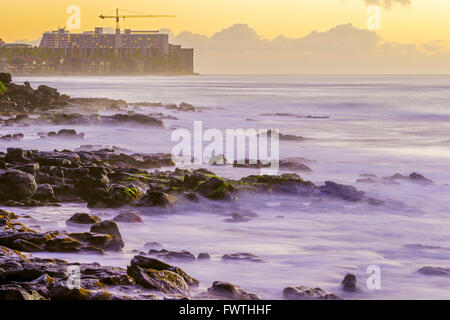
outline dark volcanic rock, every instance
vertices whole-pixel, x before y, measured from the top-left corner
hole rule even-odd
[[[12,79],[11,74],[7,73],[0,73],[0,81],[4,83],[2,84],[6,84],[4,85],[11,83]]]
[[[87,232],[83,233],[75,233],[69,234],[69,237],[73,238],[83,243],[88,246],[95,248],[99,250],[99,252],[106,251],[120,251],[124,247],[124,243],[122,239],[106,234],[102,234]]]
[[[167,260],[176,260],[193,261],[196,259],[194,255],[188,251],[171,251],[163,249],[161,250],[150,249],[148,253],[148,254],[157,256],[159,258]]]
[[[210,260],[211,258],[209,253],[201,253],[197,256],[197,260]]]
[[[450,267],[448,268],[440,267],[428,266],[424,266],[418,270],[418,272],[426,275],[445,276],[450,277]]]
[[[342,298],[334,294],[320,288],[311,288],[304,286],[300,286],[296,287],[286,287],[283,291],[283,295],[286,299],[293,300],[341,300]]]
[[[254,293],[248,292],[241,288],[233,284],[226,282],[219,281],[215,281],[212,286],[208,290],[208,294],[209,294],[218,298],[234,300],[261,300],[260,296]]]
[[[66,221],[66,224],[95,224],[100,222],[102,220],[98,216],[85,213],[75,213],[71,218]]]
[[[197,187],[197,191],[205,197],[210,199],[217,200],[232,200],[235,194],[235,188],[224,180],[218,177],[213,177],[203,183],[202,183]]]
[[[26,198],[31,198],[35,193],[37,189],[37,185],[34,176],[28,173],[23,172],[18,170],[11,169],[9,170],[0,170],[0,200],[22,200]]]
[[[47,135],[47,137],[56,138],[71,138],[80,139],[84,138],[85,134],[83,133],[77,133],[76,130],[70,129],[62,129],[57,132],[49,132]]]
[[[117,222],[134,223],[143,223],[143,221],[141,217],[137,214],[132,212],[123,212],[113,218],[113,221]]]
[[[112,221],[106,220],[96,224],[91,227],[90,231],[94,233],[105,234],[106,234],[122,239],[119,229],[116,223]]]
[[[158,271],[154,269],[145,269],[140,267],[136,265],[128,266],[127,271],[128,275],[133,278],[136,282],[138,284],[145,288],[160,291],[164,293],[173,294],[187,294],[189,291],[189,286],[183,278],[179,275],[171,271],[164,270],[162,271]]]
[[[358,291],[357,282],[357,278],[355,275],[348,273],[347,273],[341,283],[342,289],[345,291],[350,292],[354,292]]]
[[[180,268],[170,265],[162,261],[152,258],[146,257],[141,255],[137,255],[132,259],[131,264],[132,266],[135,265],[145,269],[152,269],[160,271],[170,271],[175,273],[183,278],[189,286],[199,286],[199,281],[194,278],[190,276]]]
[[[1,136],[0,135],[0,140],[9,141],[18,141],[23,140],[24,136],[24,135],[20,133],[18,134],[9,134]]]
[[[334,197],[340,198],[345,200],[354,202],[359,201],[364,199],[365,193],[362,191],[358,191],[355,187],[347,185],[338,184],[330,181],[326,181],[324,186],[321,186],[320,189],[324,194]]]
[[[260,262],[265,262],[264,260],[253,254],[247,253],[234,253],[236,254],[224,255],[222,257],[222,261],[242,261],[257,262],[262,263]]]
[[[37,187],[36,191],[33,197],[34,199],[42,201],[51,201],[55,200],[54,196],[54,192],[52,187],[48,184],[38,184]]]

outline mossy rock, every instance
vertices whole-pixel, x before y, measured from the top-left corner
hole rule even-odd
[[[209,199],[216,200],[232,200],[235,195],[235,189],[233,185],[220,178],[216,176],[213,176],[206,181],[199,183],[196,189],[200,194]]]

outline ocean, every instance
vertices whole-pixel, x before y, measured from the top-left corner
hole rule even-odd
[[[122,253],[109,253],[103,256],[39,253],[34,255],[59,257],[75,261],[97,261],[106,265],[126,266],[137,250],[142,250],[143,243],[156,240],[169,250],[187,250],[194,253],[209,252],[213,258],[208,262],[184,262],[176,264],[201,281],[201,288],[208,288],[214,280],[229,281],[269,299],[282,299],[282,288],[303,285],[326,289],[346,297],[364,299],[450,299],[450,279],[420,274],[416,271],[426,265],[449,267],[450,253],[450,76],[416,75],[264,75],[232,76],[206,75],[189,77],[48,77],[14,78],[15,83],[29,81],[33,87],[45,84],[73,97],[104,97],[135,102],[189,103],[200,108],[201,112],[179,112],[158,108],[139,108],[140,113],[160,112],[178,118],[164,120],[165,128],[70,126],[87,135],[82,142],[75,140],[39,139],[37,132],[59,130],[68,126],[4,127],[1,133],[25,133],[24,141],[17,142],[0,142],[2,152],[11,146],[38,150],[74,149],[83,144],[117,146],[136,152],[170,152],[175,143],[171,141],[171,129],[180,127],[192,129],[194,121],[202,121],[204,128],[227,129],[279,129],[281,133],[302,136],[305,141],[280,141],[280,158],[303,157],[313,171],[299,174],[304,178],[318,184],[328,181],[353,185],[372,197],[389,201],[390,205],[381,206],[325,200],[319,203],[301,197],[255,195],[242,197],[236,205],[241,209],[252,211],[259,216],[244,223],[226,223],[225,205],[207,202],[200,208],[191,206],[170,214],[155,214],[149,209],[142,211],[145,225],[120,226],[126,246]],[[91,212],[104,217],[112,217],[118,210],[90,209],[80,204],[69,204],[61,207],[13,208],[16,213],[27,213],[35,219],[35,226],[44,230],[67,229],[64,221],[77,212]],[[220,258],[224,253],[248,252],[260,256],[266,263],[223,263]],[[215,167],[203,165],[220,176],[236,178],[259,173],[258,169],[235,168],[231,166]],[[398,173],[408,175],[415,172],[435,182],[426,186],[407,181],[387,184],[381,179]],[[339,292],[339,284],[347,272],[357,275],[361,293],[355,294]],[[381,269],[381,289],[375,290],[367,288],[367,267],[376,265]],[[356,183],[361,175],[377,176],[374,183]],[[71,227],[70,231],[86,231],[81,227]]]

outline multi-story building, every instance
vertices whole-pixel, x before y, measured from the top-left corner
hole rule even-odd
[[[169,47],[168,34],[143,32],[136,33],[127,28],[123,33],[104,33],[103,28],[97,28],[92,32],[90,31],[82,33],[71,33],[64,29],[59,29],[55,31],[45,32],[43,35],[40,46],[42,48],[67,49],[121,49],[125,53],[129,50],[138,51],[148,56],[155,54],[169,55]]]
[[[194,50],[191,48],[182,48],[181,45],[175,45],[169,44],[169,56],[175,64],[175,69],[179,72],[187,74],[192,74],[194,71],[194,64],[193,66],[194,56],[193,58]]]
[[[1,47],[5,46],[5,42],[0,38],[0,47]]]

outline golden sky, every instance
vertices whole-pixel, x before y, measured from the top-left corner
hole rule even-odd
[[[368,15],[366,11],[367,3],[363,0],[38,0],[15,0],[13,1],[2,1],[0,15],[0,37],[9,42],[21,39],[35,40],[40,37],[43,31],[66,25],[67,17],[66,10],[69,5],[77,5],[82,9],[82,30],[91,30],[95,26],[114,27],[114,20],[101,20],[97,18],[99,14],[107,14],[117,7],[133,11],[151,14],[174,14],[178,17],[174,19],[132,19],[122,22],[122,26],[137,29],[146,29],[169,28],[175,33],[186,30],[201,34],[210,35],[235,23],[245,23],[255,29],[261,37],[271,39],[281,34],[288,37],[303,37],[313,30],[324,31],[340,24],[350,23],[359,28],[365,28]],[[411,0],[410,5],[395,5],[388,9],[381,9],[381,29],[376,32],[385,40],[398,42],[404,44],[410,43],[421,44],[438,40],[443,40],[446,47],[450,49],[450,0]]]

